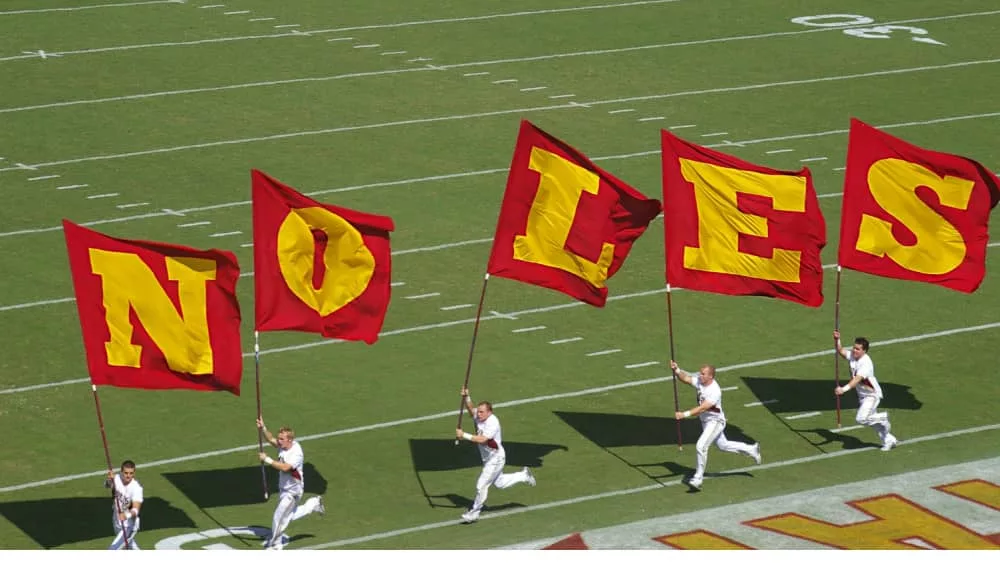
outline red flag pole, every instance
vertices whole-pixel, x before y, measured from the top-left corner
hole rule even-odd
[[[257,418],[262,420],[261,384],[260,383],[260,362],[259,357],[260,353],[259,336],[259,331],[255,330],[254,335],[255,376],[256,390],[256,396]],[[269,498],[266,469],[262,460],[260,463],[263,494],[265,502]],[[259,452],[263,453],[263,429],[258,428],[258,438]]]
[[[835,330],[839,332],[840,304],[841,273],[842,269],[838,263],[837,268],[835,298]],[[835,360],[834,364],[835,372],[835,383],[836,387],[840,387],[839,378],[839,364],[840,354],[839,349],[835,349]],[[835,395],[836,399],[836,418],[837,428],[841,428],[841,395]],[[835,342],[835,348],[837,347]]]
[[[109,472],[113,472],[113,467],[109,450],[103,418],[96,384],[92,384],[92,391],[95,403],[96,411],[107,467]],[[115,489],[114,477],[112,477],[110,483],[111,495],[116,517],[122,522]],[[128,532],[125,525],[121,525],[124,544],[127,551],[129,547]]]
[[[666,297],[668,324],[668,336],[671,360],[675,362],[675,350],[673,334],[672,313],[671,286],[668,281],[666,285]],[[672,374],[674,401],[675,412],[679,410],[679,403],[677,381],[676,374]],[[676,420],[676,428],[678,445],[679,451],[683,450],[680,420]]]
[[[481,294],[475,319],[473,334],[470,347],[465,375],[464,379],[463,388],[467,388],[469,383],[471,372],[473,358],[480,322],[481,315],[483,308],[488,282],[490,278],[490,273],[485,273]],[[462,396],[458,414],[457,428],[461,428],[465,407],[465,397]],[[455,445],[459,445],[459,440],[455,439]]]

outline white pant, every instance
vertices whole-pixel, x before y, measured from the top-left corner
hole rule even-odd
[[[272,519],[272,529],[271,538],[269,544],[280,545],[281,538],[291,521],[296,520],[310,514],[318,507],[320,502],[318,497],[314,497],[309,499],[301,505],[297,504],[302,495],[284,492],[280,494],[279,500]]]
[[[888,431],[888,413],[878,413],[876,410],[881,400],[876,396],[868,396],[861,400],[859,407],[856,414],[856,422],[859,424],[872,427],[877,433],[881,442],[885,444],[888,438],[892,436]]]
[[[127,549],[134,550],[140,550],[139,546],[135,541],[135,536],[139,528],[139,518],[137,517],[127,519],[123,522],[118,520],[117,515],[113,516],[113,525],[116,535],[108,550],[119,550],[125,548],[127,536]]]
[[[725,437],[724,431],[726,423],[721,420],[713,420],[702,424],[703,430],[696,444],[697,460],[697,468],[692,480],[699,481],[703,479],[707,463],[708,449],[713,443],[722,451],[747,455],[752,455],[753,447],[742,442],[730,441]]]
[[[476,485],[477,492],[473,506],[469,509],[468,514],[473,517],[478,517],[487,499],[489,487],[493,485],[500,489],[508,488],[519,483],[528,482],[528,474],[523,470],[515,473],[507,474],[502,473],[505,463],[505,456],[495,455],[483,464],[483,468]]]

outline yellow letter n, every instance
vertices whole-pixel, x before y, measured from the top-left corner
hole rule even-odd
[[[614,244],[603,242],[597,262],[591,261],[568,250],[565,246],[576,216],[579,201],[584,192],[597,195],[601,181],[597,174],[548,151],[533,147],[528,168],[540,174],[540,182],[527,219],[526,234],[515,237],[513,258],[559,269],[583,279],[598,288],[603,288],[614,256]]]
[[[213,374],[213,358],[207,316],[207,282],[216,278],[216,263],[212,260],[196,258],[165,257],[168,280],[177,282],[180,313],[150,268],[137,255],[91,248],[89,253],[92,272],[102,278],[103,301],[110,338],[105,344],[108,364],[114,366],[141,368],[142,346],[132,343],[133,328],[129,312],[134,310],[139,322],[162,353],[170,369],[177,372],[195,375]]]
[[[741,193],[770,197],[775,211],[804,212],[806,199],[806,179],[798,176],[775,175],[725,167],[680,158],[681,171],[687,181],[693,184],[698,216],[699,246],[684,248],[684,268],[708,272],[728,274],[781,282],[800,282],[801,251],[775,248],[770,259],[738,251],[740,234],[768,238],[767,218],[742,212],[738,210],[737,196]]]

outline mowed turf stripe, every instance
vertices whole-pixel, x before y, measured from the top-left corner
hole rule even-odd
[[[416,72],[430,72],[525,62],[537,62],[572,57],[613,54],[671,47],[691,46],[754,39],[761,39],[826,31],[850,29],[852,25],[833,28],[818,28],[796,31],[733,36],[611,49],[542,55],[505,59],[497,59],[420,67],[389,69],[313,77],[303,77],[275,80],[262,80],[226,85],[198,87],[97,98],[69,100],[23,106],[0,108],[0,114],[83,105],[90,105],[126,101],[262,87],[266,87],[391,75]],[[891,23],[916,23],[946,19],[987,16],[1000,14],[1000,10],[905,20]],[[253,38],[306,37],[304,33],[283,33],[261,36],[248,36],[247,39]],[[24,58],[36,58],[37,54],[0,58],[0,61]],[[76,53],[75,51],[53,51],[50,55],[59,56]],[[342,28],[337,31],[346,31],[380,26],[362,26],[358,28]],[[203,40],[203,43],[220,42],[224,39]],[[308,32],[312,34],[325,32],[326,30]],[[243,38],[228,38],[234,40]]]
[[[616,104],[624,102],[656,100],[669,98],[761,90],[773,88],[869,78],[988,65],[1000,62],[1000,58],[990,58],[934,65],[928,65],[867,72],[732,86],[690,90],[658,94],[576,102],[429,117],[407,119],[394,121],[335,127],[215,141],[111,154],[95,155],[76,158],[0,168],[0,173],[25,170],[25,166],[32,170],[74,164],[124,159],[142,156],[168,154],[185,151],[281,140],[303,137],[435,123],[462,121],[507,115],[533,113],[571,109],[575,110],[586,109],[593,105]]]
[[[303,192],[312,197],[328,194],[366,189],[409,185],[419,183],[507,172],[510,168],[493,168],[481,170],[462,172],[357,185]],[[249,200],[236,201],[177,210],[169,210],[112,218],[94,220],[78,223],[83,226],[95,226],[171,216],[249,205]],[[848,129],[834,129],[819,132],[795,134],[744,140],[735,142],[703,145],[709,148],[719,148],[814,138],[848,133]],[[971,114],[889,124],[876,124],[872,126],[882,129],[889,129],[932,125],[972,120],[1000,117],[1000,111],[976,114]],[[590,158],[594,161],[616,160],[661,155],[661,149]],[[14,231],[0,232],[0,238],[62,231],[62,226],[23,229]]]
[[[669,381],[673,376],[663,376],[648,379],[561,393],[538,396],[496,403],[495,407],[508,407],[607,392]],[[399,426],[455,416],[455,411],[449,411],[409,418],[302,436],[296,439],[303,441],[314,440]],[[914,342],[959,334],[1000,328],[1000,322],[959,328],[892,339],[872,343],[874,347]],[[832,355],[832,348],[824,350],[718,367],[717,372],[733,371]],[[208,458],[259,448],[257,443],[144,463],[140,467],[147,468]],[[0,493],[10,492],[28,489],[106,474],[107,469],[40,480],[22,484],[0,487]],[[842,454],[824,454],[809,459]],[[915,439],[908,439],[904,443],[913,443]],[[1000,427],[1000,425],[994,425],[986,428]]]

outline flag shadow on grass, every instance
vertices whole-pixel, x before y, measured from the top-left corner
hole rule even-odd
[[[829,411],[835,409],[836,399],[833,392],[834,382],[828,379],[794,379],[743,377],[744,384],[762,402],[777,400],[763,405],[786,426],[822,451],[821,446],[837,442],[842,444],[843,449],[855,449],[874,446],[879,444],[864,441],[856,437],[832,431],[832,424],[825,428],[796,429],[791,426],[784,416],[789,413],[801,413],[817,411]],[[914,396],[909,386],[888,382],[879,382],[885,396],[879,405],[878,410],[918,410],[922,408],[922,402]],[[843,425],[853,425],[858,402],[856,392],[852,391],[841,397],[841,420]],[[805,434],[816,434],[822,441],[816,442]],[[802,419],[813,424],[818,418]],[[841,383],[845,383],[849,378],[843,377]]]
[[[415,475],[425,497],[432,508],[468,508],[475,499],[458,494],[450,493],[433,495],[428,492],[421,477],[421,472],[436,471],[449,471],[483,466],[478,448],[465,444],[455,445],[454,439],[414,439],[410,438],[409,442]],[[503,445],[506,453],[506,466],[519,469],[524,466],[532,468],[542,467],[543,457],[557,450],[568,450],[564,445],[504,441]],[[497,510],[523,506],[518,503],[509,503],[485,508],[484,511]],[[472,480],[463,484],[463,488],[474,493],[476,481]],[[434,499],[443,499],[447,503],[437,503]]]
[[[0,503],[0,514],[30,537],[42,547],[47,549],[106,537],[109,546],[113,538],[112,517],[113,506],[109,491],[108,496],[77,498],[63,498]],[[171,505],[160,497],[146,497],[142,506],[141,522],[137,540],[142,546],[143,532],[160,529],[195,528],[197,524],[182,510]]]
[[[778,400],[765,405],[772,413],[794,413],[816,411],[827,411],[835,408],[834,383],[832,379],[798,379],[741,377],[748,389],[761,401]],[[909,386],[879,381],[885,398],[880,402],[879,409],[894,409],[917,410],[922,409],[922,402],[914,396]],[[853,411],[857,409],[858,403],[856,392],[852,391],[841,397],[841,409],[849,411],[853,420]],[[846,383],[850,377],[841,377],[841,384]]]
[[[614,448],[641,446],[677,446],[677,424],[675,418],[613,413],[581,412],[569,412],[555,411],[556,415],[582,435],[608,453],[652,480],[659,482],[663,479],[682,476],[693,473],[695,469],[669,460],[653,463],[634,463],[615,452]],[[701,422],[696,418],[681,420],[681,443],[690,447],[690,458],[694,460],[694,446],[701,434]],[[757,441],[746,435],[739,426],[727,424],[724,431],[728,440],[753,443]],[[650,467],[663,467],[668,473],[661,475],[653,474],[645,469]],[[753,476],[749,473],[726,473],[725,476]]]
[[[161,474],[201,509],[254,504],[266,502],[263,496],[263,489],[260,465],[233,468],[171,473]],[[326,493],[327,481],[311,463],[305,463],[303,467],[306,497],[311,494],[321,495]],[[272,469],[266,469],[269,493],[272,497],[278,494],[278,472]]]

